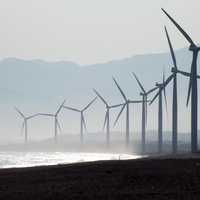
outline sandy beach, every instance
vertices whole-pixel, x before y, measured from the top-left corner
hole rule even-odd
[[[46,199],[50,199],[54,200],[59,199],[129,199],[200,199],[200,160],[198,156],[193,156],[191,159],[186,156],[182,156],[181,158],[171,158],[167,157],[155,158],[146,158],[137,160],[113,161],[105,161],[82,163],[66,165],[27,168],[9,169],[0,169],[0,199],[24,199],[29,200]]]

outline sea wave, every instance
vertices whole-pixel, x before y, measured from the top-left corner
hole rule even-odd
[[[141,157],[137,155],[121,154],[99,153],[84,153],[62,152],[0,152],[0,168],[21,168],[25,167],[42,166],[52,165],[65,164],[94,161],[103,160],[116,160],[135,159],[139,158]]]

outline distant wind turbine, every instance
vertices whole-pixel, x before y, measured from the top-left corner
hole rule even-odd
[[[111,146],[110,145],[110,109],[119,107],[123,105],[124,104],[111,105],[110,106],[107,102],[100,94],[97,90],[93,89],[93,90],[96,94],[101,100],[105,105],[106,107],[106,112],[104,121],[103,128],[104,129],[106,125],[106,139],[107,147]]]
[[[130,133],[129,118],[129,105],[133,103],[135,104],[136,103],[142,103],[142,101],[134,101],[127,99],[127,98],[125,94],[117,82],[115,78],[113,78],[114,81],[124,100],[124,103],[121,110],[120,111],[114,123],[114,127],[116,125],[121,115],[125,108],[126,108],[126,147],[128,147],[130,142]]]
[[[174,65],[171,70],[172,74],[168,77],[163,86],[162,90],[167,87],[167,86],[173,79],[173,95],[172,112],[172,149],[173,153],[175,153],[177,152],[178,130],[178,110],[177,93],[177,73],[179,73],[185,76],[190,77],[190,74],[186,72],[179,70],[177,66],[176,56],[175,55],[171,41],[166,27],[165,26],[165,31],[167,39],[169,46],[172,59]],[[158,96],[161,91],[159,91],[156,95]]]
[[[83,135],[83,127],[86,131],[87,127],[86,129],[86,122],[84,116],[84,112],[96,101],[97,97],[95,97],[89,104],[82,109],[75,109],[77,108],[70,107],[63,105],[63,108],[74,111],[80,113],[80,140],[82,146],[83,144],[83,138],[84,140]]]
[[[28,141],[28,120],[29,120],[39,115],[40,114],[35,114],[27,117],[17,108],[15,106],[15,109],[23,119],[22,127],[21,132],[23,133],[24,130],[25,142],[26,144]]]
[[[167,110],[167,104],[166,91],[164,87],[163,88],[165,81],[165,76],[163,73],[163,82],[161,83],[156,83],[156,87],[160,88],[159,89],[158,93],[157,94],[159,95],[155,95],[153,99],[151,100],[150,105],[154,102],[157,97],[158,97],[158,149],[159,153],[162,153],[163,149],[163,110],[162,106],[163,108],[162,101],[162,88],[164,92],[165,106],[166,104],[166,112]]]
[[[173,80],[173,95],[172,112],[172,149],[173,153],[175,153],[177,152],[178,130],[178,111],[177,94],[177,69],[178,71],[177,63],[175,55],[171,41],[166,27],[165,26],[165,31],[167,39],[169,46],[172,59],[173,63],[172,73],[167,79],[163,85],[162,89],[156,94],[158,96],[161,91]]]
[[[58,127],[61,133],[61,128],[60,124],[58,120],[58,115],[60,112],[62,108],[66,101],[65,99],[63,102],[59,107],[55,114],[44,113],[40,113],[38,114],[42,116],[53,117],[54,119],[54,140],[56,144],[57,142],[58,129]]]
[[[189,50],[192,51],[193,55],[192,63],[191,68],[191,73],[189,84],[188,94],[187,101],[187,105],[188,105],[190,97],[191,94],[191,151],[193,152],[197,152],[198,150],[198,141],[197,137],[198,133],[198,123],[197,125],[198,117],[198,97],[197,78],[197,63],[198,55],[200,48],[195,44],[191,38],[182,28],[163,8],[162,10],[171,21],[177,28],[189,43],[190,45]]]
[[[178,111],[177,94],[177,73],[179,73],[187,77],[190,77],[190,73],[185,72],[178,69],[175,55],[170,39],[168,32],[166,27],[165,26],[165,30],[167,38],[169,45],[172,58],[174,66],[171,70],[172,74],[172,75],[169,76],[164,85],[165,88],[173,79],[173,96],[172,117],[172,149],[173,153],[176,153],[177,151],[177,143],[178,133],[177,135],[178,129]],[[200,76],[197,75],[197,78],[200,78]]]
[[[147,115],[147,111],[148,95],[149,95],[153,92],[158,89],[158,86],[157,86],[153,88],[148,91],[146,91],[141,83],[135,73],[132,73],[136,80],[141,90],[140,94],[142,97],[142,153],[145,153],[146,149],[146,131]]]

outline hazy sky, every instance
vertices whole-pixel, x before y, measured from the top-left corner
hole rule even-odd
[[[15,1],[11,0],[0,0],[0,58],[13,57],[28,59],[63,60],[69,60],[84,64],[100,62],[126,57],[136,54],[157,52],[168,51],[168,48],[163,30],[164,23],[168,26],[175,48],[185,47],[187,44],[185,41],[162,13],[160,8],[163,7],[176,18],[179,23],[191,34],[195,41],[199,42],[200,30],[200,12],[200,1],[196,0],[19,0]]]

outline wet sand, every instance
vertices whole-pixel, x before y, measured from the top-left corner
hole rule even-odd
[[[191,158],[184,156],[181,158],[169,158],[169,157],[121,161],[104,161],[66,165],[39,167],[16,169],[0,169],[0,199],[20,199],[33,200],[42,199],[50,200],[73,199],[92,199],[90,200],[103,199],[156,199],[162,200],[169,199],[200,199],[200,159],[197,155]]]

